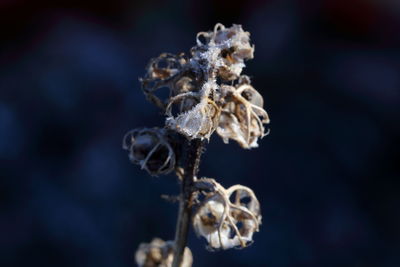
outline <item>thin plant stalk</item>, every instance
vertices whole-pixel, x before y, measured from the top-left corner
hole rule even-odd
[[[184,159],[186,162],[184,170],[184,174],[182,178],[181,190],[180,195],[180,203],[175,236],[175,245],[173,262],[172,267],[180,267],[183,257],[184,251],[186,246],[192,213],[193,191],[194,193],[193,187],[199,167],[200,159],[202,151],[203,145],[201,140],[197,139],[191,141],[187,141],[186,145],[183,152],[184,154]]]

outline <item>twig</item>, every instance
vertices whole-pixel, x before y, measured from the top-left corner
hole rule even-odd
[[[184,174],[181,186],[180,200],[180,204],[175,236],[175,246],[173,262],[172,267],[180,267],[183,258],[183,254],[186,246],[188,234],[189,227],[191,218],[191,207],[193,199],[193,186],[195,178],[197,174],[201,155],[202,151],[202,140],[196,139],[191,141],[187,141],[186,145],[184,147],[183,152],[186,163],[185,165]]]

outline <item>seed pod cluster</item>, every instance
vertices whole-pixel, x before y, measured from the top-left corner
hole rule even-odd
[[[269,123],[269,118],[263,107],[263,97],[251,86],[249,77],[240,74],[245,66],[245,60],[253,59],[254,47],[250,43],[250,34],[244,31],[240,25],[234,25],[228,29],[221,24],[217,24],[213,31],[198,33],[195,46],[191,49],[190,58],[182,54],[177,55],[163,54],[151,60],[147,68],[147,73],[141,81],[143,90],[149,100],[154,103],[164,111],[167,117],[166,122],[166,127],[180,133],[190,139],[209,139],[215,130],[227,143],[229,139],[237,141],[240,146],[247,149],[257,147],[257,141],[265,135],[264,124]],[[162,99],[156,95],[156,91],[166,87],[169,91],[169,98]]]
[[[164,241],[158,238],[154,238],[150,243],[141,243],[135,254],[135,261],[139,267],[172,267],[173,257],[174,241]],[[189,248],[186,246],[184,253],[182,262],[181,267],[191,267],[193,260],[192,254]]]
[[[168,136],[165,129],[153,128],[145,128],[141,129],[135,129],[128,132],[123,139],[123,148],[129,151],[129,157],[132,162],[139,165],[151,175],[167,174],[173,170],[175,166],[175,153],[168,139]]]
[[[253,233],[258,231],[261,223],[260,205],[254,193],[250,188],[240,185],[234,185],[227,189],[224,188],[213,179],[203,178],[196,182],[197,187],[205,197],[200,203],[193,217],[193,226],[197,234],[204,237],[208,243],[208,248],[212,250],[219,249],[242,248],[246,247],[253,242]]]

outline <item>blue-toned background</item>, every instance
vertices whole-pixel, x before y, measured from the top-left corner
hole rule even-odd
[[[139,243],[157,237],[173,239],[177,205],[163,201],[159,195],[178,193],[178,187],[174,176],[152,178],[130,163],[121,146],[122,137],[128,129],[144,126],[161,126],[164,119],[157,108],[146,102],[138,81],[148,60],[162,52],[186,52],[194,45],[196,32],[212,29],[216,22],[241,24],[251,35],[255,48],[255,60],[249,61],[244,73],[253,76],[253,84],[265,98],[265,106],[271,117],[271,134],[262,140],[258,149],[244,151],[235,142],[225,146],[217,135],[213,136],[201,163],[200,175],[217,178],[224,186],[240,183],[254,189],[262,205],[263,224],[252,246],[246,249],[212,253],[204,249],[205,242],[191,233],[189,243],[194,255],[194,266],[400,266],[400,206],[398,144],[400,129],[400,1],[347,0],[309,1],[253,0],[240,2],[226,1],[146,1],[138,2],[116,0],[105,3],[97,1],[61,1],[50,4],[39,0],[32,3],[8,0],[0,3],[0,129],[0,266],[75,266],[116,267],[133,266],[135,251]]]

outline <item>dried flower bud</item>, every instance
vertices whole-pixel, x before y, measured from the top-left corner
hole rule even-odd
[[[225,143],[228,143],[229,139],[232,139],[238,142],[240,146],[247,149],[257,147],[258,138],[266,136],[263,124],[269,123],[269,118],[267,113],[263,108],[263,97],[249,84],[246,83],[250,81],[246,78],[241,81],[236,87],[232,86],[222,86],[221,90],[224,97],[224,104],[223,104],[217,133],[222,137]]]
[[[200,204],[193,217],[193,225],[197,234],[204,237],[207,240],[209,249],[227,249],[237,247],[244,248],[253,242],[253,233],[258,231],[261,223],[261,219],[259,202],[251,189],[241,185],[235,185],[227,189],[224,188],[213,179],[203,178],[197,181],[198,187],[205,194],[205,198]]]
[[[172,266],[174,250],[174,245],[173,241],[164,241],[158,238],[154,238],[150,243],[141,243],[138,249],[135,254],[135,258],[136,262],[139,267],[170,267]],[[191,267],[193,261],[192,254],[189,248],[186,246],[184,253],[182,262],[181,267]]]
[[[129,132],[124,136],[123,143],[123,149],[128,150],[129,152],[129,157],[133,163],[138,164],[150,174],[152,175],[165,174],[173,170],[175,166],[175,154],[172,147],[169,142],[165,130],[156,128],[150,129],[145,128],[143,129],[135,129]]]

